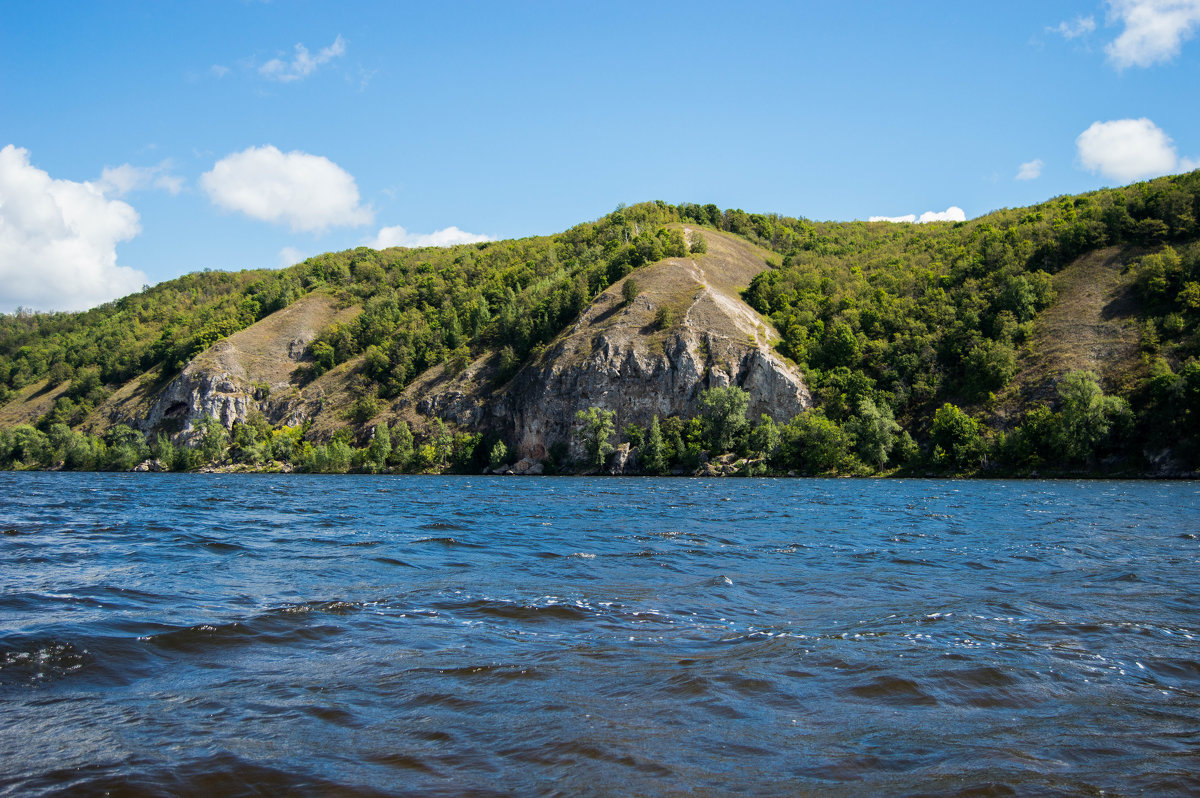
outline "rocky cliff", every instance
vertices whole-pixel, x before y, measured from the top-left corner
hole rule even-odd
[[[751,393],[751,417],[764,413],[784,422],[812,404],[803,376],[774,350],[777,332],[740,298],[740,291],[767,266],[764,253],[738,237],[706,230],[707,254],[684,258],[672,258],[639,269],[598,296],[578,320],[503,386],[496,383],[496,354],[489,351],[456,375],[438,366],[419,376],[394,403],[384,406],[368,426],[404,418],[422,428],[431,417],[443,418],[462,429],[493,432],[506,438],[521,457],[542,459],[557,441],[575,450],[575,412],[595,405],[616,412],[618,424],[648,424],[653,416],[695,415],[699,393],[708,387],[738,385]],[[304,357],[307,346],[325,326],[352,320],[358,308],[340,308],[331,296],[317,292],[211,346],[161,390],[149,390],[147,379],[129,396],[118,393],[102,411],[114,422],[131,423],[148,432],[167,430],[188,438],[196,420],[208,415],[228,426],[261,412],[274,425],[312,422],[310,434],[321,440],[346,423],[361,355],[313,381]],[[624,280],[635,280],[639,291],[630,304],[623,299]]]
[[[699,393],[710,387],[738,385],[751,393],[750,413],[755,418],[762,412],[784,422],[813,403],[801,373],[773,349],[778,333],[738,296],[755,274],[767,268],[764,253],[739,238],[705,230],[708,253],[688,258],[673,258],[642,268],[624,279],[637,281],[638,294],[631,304],[623,302],[623,280],[602,293],[568,331],[522,369],[498,397],[490,414],[498,427],[509,431],[520,455],[541,458],[557,440],[569,445],[575,455],[574,414],[593,405],[616,412],[618,427],[631,423],[647,425],[653,416],[695,415]]]
[[[358,309],[339,309],[333,297],[319,293],[309,295],[247,328],[216,343],[196,357],[149,404],[144,416],[132,420],[145,431],[165,428],[189,431],[197,419],[208,415],[231,427],[235,421],[244,421],[255,411],[262,412],[272,424],[297,424],[320,413],[325,392],[319,382],[303,386],[305,374],[301,369],[307,346],[326,325],[351,319]]]

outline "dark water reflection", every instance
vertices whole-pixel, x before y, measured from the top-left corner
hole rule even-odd
[[[992,794],[1197,793],[1200,781],[1200,486],[1193,483],[554,479],[0,474],[0,781],[1,794],[212,794],[595,795]]]

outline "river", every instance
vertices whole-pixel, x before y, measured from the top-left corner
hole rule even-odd
[[[565,478],[0,473],[0,795],[545,795],[1184,794],[1200,792],[1200,484],[1188,482]]]

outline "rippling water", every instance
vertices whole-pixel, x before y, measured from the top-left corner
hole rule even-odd
[[[1200,788],[1200,490],[1196,483],[573,479],[42,474],[0,475],[0,794],[150,794],[659,795],[1196,793]]]

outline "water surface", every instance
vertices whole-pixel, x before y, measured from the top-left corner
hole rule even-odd
[[[5,473],[0,482],[0,794],[672,795],[1196,793],[1200,786],[1200,490],[1196,483],[453,478]]]

